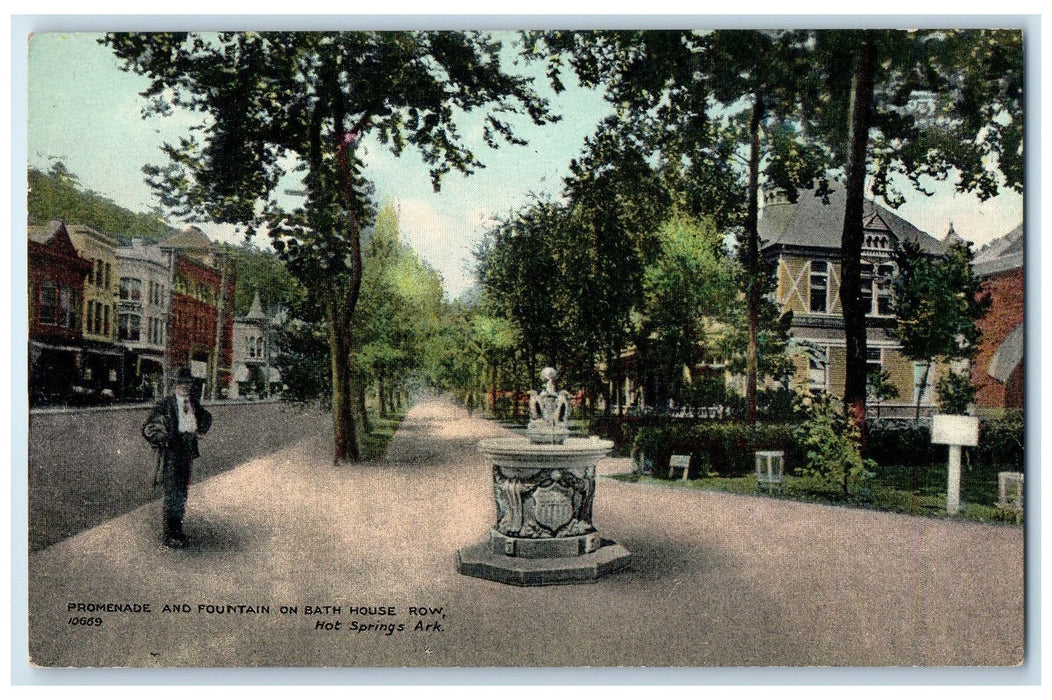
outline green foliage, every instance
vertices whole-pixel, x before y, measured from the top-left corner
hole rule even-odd
[[[977,390],[966,373],[950,372],[939,379],[936,386],[939,408],[942,413],[951,414],[966,414],[971,406],[975,401]]]
[[[997,466],[1006,471],[1024,471],[1025,422],[1021,411],[1009,411],[1004,416],[994,419],[984,419],[980,421],[979,444],[975,451],[976,460],[979,464]]]
[[[355,365],[365,373],[367,382],[374,384],[381,414],[387,413],[402,395],[423,384],[431,383],[429,367],[440,361],[433,356],[444,351],[439,343],[447,312],[440,276],[401,238],[397,213],[393,205],[387,203],[378,213],[376,224],[365,245],[362,288],[355,320]]]
[[[916,361],[925,362],[929,367],[934,360],[940,358],[945,361],[970,357],[978,347],[982,332],[977,323],[991,305],[990,295],[983,291],[981,283],[972,273],[971,262],[974,255],[968,243],[953,243],[941,258],[924,254],[916,243],[907,240],[893,255],[898,271],[893,281],[897,323],[890,333],[901,343],[903,354]],[[918,393],[917,413],[924,390],[923,385]]]
[[[159,212],[145,213],[135,213],[121,207],[99,194],[85,191],[80,187],[78,177],[66,169],[62,161],[57,161],[46,174],[34,168],[28,168],[28,190],[27,195],[28,221],[29,225],[45,225],[52,220],[59,219],[69,223],[83,224],[100,231],[113,234],[124,240],[140,238],[149,243],[157,241],[178,231],[165,223]]]
[[[898,464],[912,466],[929,465],[945,459],[945,449],[931,444],[931,433],[929,424],[921,421],[894,419],[879,419],[867,422],[865,456],[881,464]]]
[[[693,367],[701,363],[704,357],[722,357],[741,307],[741,295],[736,284],[740,270],[727,253],[723,237],[711,219],[700,220],[680,213],[673,213],[658,230],[658,255],[644,267],[641,318],[637,335],[646,339],[645,352],[650,363],[665,370],[665,375],[674,385],[672,394],[684,402],[694,392],[683,380],[683,366]],[[706,392],[712,392],[713,387],[707,385]]]
[[[632,444],[632,454],[645,454],[653,458],[655,476],[660,478],[667,475],[670,456],[674,454],[692,454],[690,476],[695,477],[707,474],[734,477],[752,473],[755,467],[754,454],[756,450],[773,449],[785,451],[786,464],[798,462],[801,456],[795,445],[791,426],[782,424],[754,425],[738,422],[692,422],[667,419],[661,422],[640,427],[635,433]]]
[[[862,456],[859,427],[853,425],[845,415],[843,409],[836,400],[826,394],[804,397],[799,405],[805,419],[794,431],[794,437],[805,455],[805,461],[796,468],[797,473],[813,479],[825,488],[839,488],[846,497],[854,488],[856,494],[872,476],[876,465],[874,461]]]
[[[294,317],[289,323],[281,327],[275,337],[276,354],[273,362],[281,374],[285,388],[283,398],[289,401],[303,403],[319,401],[326,405],[330,404],[332,395],[330,347],[326,324],[322,321],[307,322]]]

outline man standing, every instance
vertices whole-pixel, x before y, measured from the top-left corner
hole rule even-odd
[[[166,547],[181,548],[186,545],[186,536],[183,530],[183,522],[193,459],[199,456],[198,438],[209,431],[212,420],[211,414],[201,406],[192,389],[193,379],[188,367],[179,370],[175,378],[174,393],[161,400],[153,409],[142,429],[143,436],[161,451],[164,494],[163,515],[163,540]]]

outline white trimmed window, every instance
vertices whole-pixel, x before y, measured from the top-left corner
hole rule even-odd
[[[810,265],[809,288],[809,311],[813,313],[826,313],[828,309],[829,271],[827,261],[811,261]]]

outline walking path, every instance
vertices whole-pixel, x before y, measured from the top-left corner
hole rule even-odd
[[[494,519],[490,467],[476,450],[478,439],[507,432],[441,399],[426,399],[412,408],[382,462],[343,467],[331,464],[331,437],[313,437],[191,486],[186,526],[192,545],[184,551],[159,546],[157,501],[29,556],[29,636],[32,661],[43,666],[310,666],[343,667],[464,666],[955,666],[1019,664],[1024,657],[1023,530],[743,496],[599,480],[594,515],[600,531],[633,552],[633,568],[588,585],[520,588],[459,575],[454,568],[457,548],[484,540]],[[599,474],[626,470],[625,460],[604,460]]]

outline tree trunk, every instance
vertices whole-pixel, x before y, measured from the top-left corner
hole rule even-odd
[[[378,373],[377,382],[377,396],[380,416],[385,418],[388,414],[388,409],[386,403],[386,394],[382,371]]]
[[[342,92],[330,76],[329,86],[333,94],[332,112],[335,136],[337,140],[337,157],[343,181],[345,204],[350,228],[348,235],[350,250],[347,256],[348,280],[341,294],[332,293],[333,319],[330,330],[339,340],[339,349],[333,346],[333,404],[334,420],[338,424],[334,458],[336,462],[361,460],[362,424],[365,418],[364,387],[355,373],[351,354],[353,321],[361,287],[363,266],[361,240],[361,228],[357,213],[357,199],[354,191],[351,165],[352,151],[360,132],[354,130],[349,136],[345,130],[344,120],[346,116]],[[363,117],[356,128],[362,129],[368,117]],[[336,396],[338,392],[343,394],[338,404]]]
[[[847,348],[844,405],[849,418],[859,429],[864,443],[865,437],[866,380],[867,355],[865,310],[861,295],[861,259],[863,239],[863,211],[866,168],[866,158],[877,61],[877,46],[872,32],[866,32],[852,84],[846,180],[846,204],[841,251],[841,286],[840,293]]]
[[[354,390],[352,386],[351,343],[350,325],[344,322],[337,296],[337,291],[331,284],[328,289],[327,312],[329,323],[330,347],[332,374],[332,411],[334,431],[334,462],[358,461],[361,456],[353,405],[354,399]]]
[[[759,252],[758,214],[759,165],[760,155],[759,132],[765,109],[764,98],[762,92],[757,92],[750,122],[750,145],[748,193],[748,200],[746,218],[746,269],[748,277],[747,322],[748,340],[747,344],[746,389],[747,419],[750,424],[754,424],[757,418],[758,349],[757,344],[757,328],[763,285],[760,276]]]

